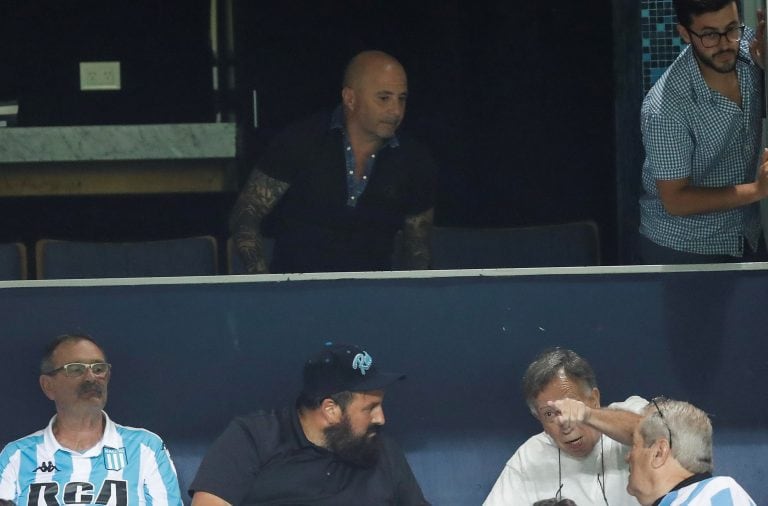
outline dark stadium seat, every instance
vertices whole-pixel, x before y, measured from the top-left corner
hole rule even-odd
[[[18,280],[27,279],[27,270],[26,247],[23,243],[18,242],[0,244],[0,280]]]
[[[515,268],[524,267],[592,266],[600,264],[600,245],[597,225],[591,221],[540,226],[505,228],[489,228],[433,227],[431,240],[432,248],[432,257],[431,268],[436,269]]]
[[[37,279],[49,279],[147,277],[217,275],[217,246],[216,239],[210,235],[186,238],[154,241],[130,242],[85,242],[49,239],[40,239],[35,246]]]

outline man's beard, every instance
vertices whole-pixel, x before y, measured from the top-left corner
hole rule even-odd
[[[694,52],[699,62],[718,73],[725,74],[733,72],[736,67],[738,56],[738,50],[725,50],[712,55],[713,56],[707,56],[694,47]],[[730,53],[734,55],[733,63],[719,64],[715,61],[715,57],[720,55],[722,53]]]
[[[338,424],[325,428],[324,432],[327,448],[335,454],[342,460],[357,466],[369,468],[374,466],[378,459],[381,447],[380,437],[377,435],[380,427],[376,425],[370,425],[365,434],[359,436],[353,435],[351,424],[346,413]]]

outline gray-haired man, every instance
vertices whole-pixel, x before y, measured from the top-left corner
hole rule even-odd
[[[627,489],[642,505],[685,506],[755,506],[755,503],[739,484],[730,477],[713,477],[712,440],[712,426],[706,413],[686,402],[662,399],[655,399],[645,408],[645,414],[633,433],[633,446],[627,457],[630,468],[630,475]]]
[[[529,366],[523,378],[523,389],[527,404],[534,417],[540,421],[544,430],[521,445],[506,465],[484,503],[485,506],[520,505],[528,506],[541,499],[567,497],[578,504],[638,505],[625,489],[629,472],[624,458],[641,410],[648,402],[639,397],[631,397],[624,402],[612,404],[607,408],[600,408],[600,394],[594,372],[588,362],[571,350],[555,348],[541,353]]]

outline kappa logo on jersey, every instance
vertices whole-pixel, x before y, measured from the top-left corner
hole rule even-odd
[[[127,482],[122,480],[105,480],[94,501],[94,485],[87,482],[70,482],[64,485],[63,502],[59,502],[59,484],[55,482],[34,483],[30,485],[27,506],[37,506],[41,504],[48,506],[57,506],[75,504],[95,504],[100,505],[113,504],[117,506],[127,506],[128,501],[127,490]]]
[[[46,462],[42,462],[39,467],[35,468],[34,471],[48,472],[59,471],[59,469],[50,461]]]
[[[126,466],[126,452],[124,447],[118,448],[104,447],[103,451],[104,463],[106,469],[109,470],[118,471]]]

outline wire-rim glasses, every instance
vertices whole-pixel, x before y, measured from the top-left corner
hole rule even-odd
[[[76,362],[65,364],[58,368],[49,371],[44,374],[52,376],[61,371],[62,371],[66,377],[78,377],[83,375],[89,369],[94,376],[101,377],[105,376],[109,371],[111,367],[111,364],[104,362],[91,363],[89,364]]]
[[[654,397],[651,401],[655,407],[660,418],[662,422],[666,428],[669,434],[669,445],[671,450],[673,444],[672,441],[672,434],[670,426],[666,420],[662,411],[658,404],[658,401],[662,403],[667,399],[663,397]]]
[[[700,34],[686,27],[686,30],[700,39],[703,47],[708,48],[715,47],[720,44],[721,38],[724,36],[728,42],[739,42],[743,36],[745,25],[741,25],[736,27],[730,28],[723,32],[714,31]]]

